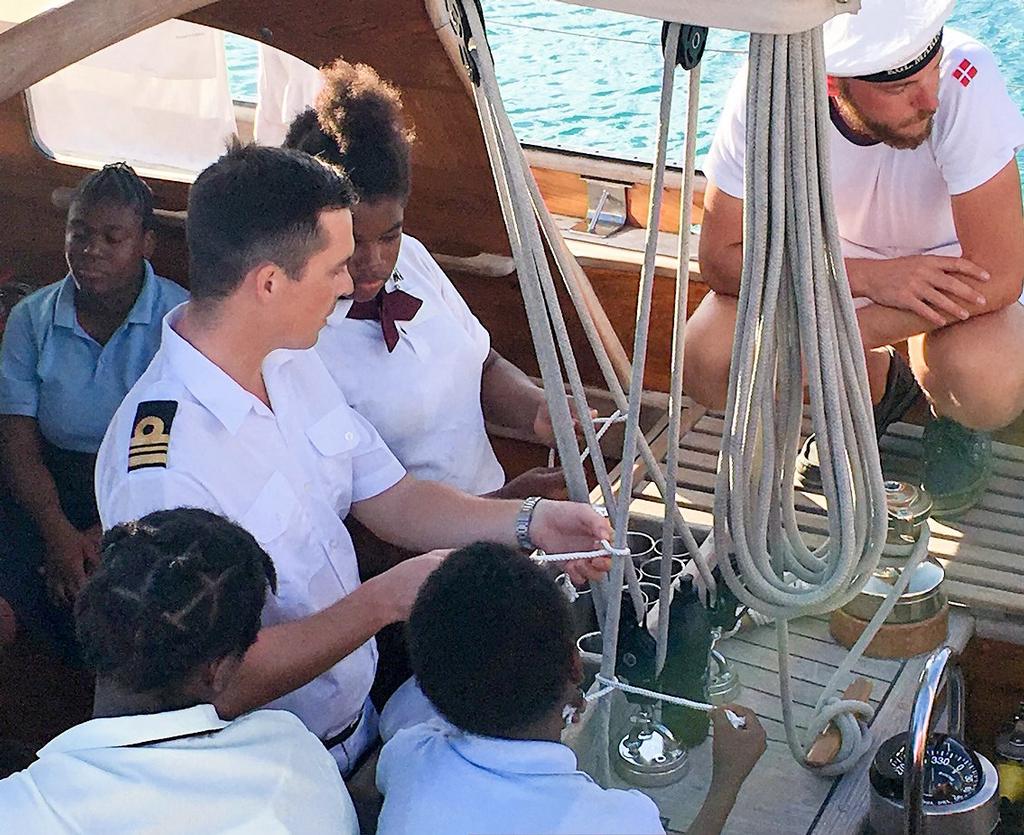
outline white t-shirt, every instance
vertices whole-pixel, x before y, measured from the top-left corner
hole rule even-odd
[[[210,704],[186,709],[155,714],[93,719],[64,732],[39,751],[39,759],[27,769],[0,781],[0,830],[11,833],[98,835],[171,835],[175,833],[229,833],[359,835],[354,807],[332,757],[295,717],[283,711],[260,710],[225,723]]]
[[[353,503],[378,495],[398,482],[406,473],[368,422],[349,407],[315,351],[274,351],[263,363],[263,374],[274,412],[173,331],[183,306],[177,307],[164,318],[161,348],[116,412],[99,451],[96,472],[96,495],[104,530],[156,510],[188,506],[205,508],[235,521],[251,533],[274,560],[278,581],[277,595],[268,595],[262,622],[267,626],[302,618],[321,611],[356,589],[361,584],[352,542],[342,521]],[[360,714],[374,677],[378,652],[372,639],[316,679],[271,704],[299,716],[321,740],[339,733]],[[132,444],[133,435],[159,411],[163,430]],[[175,403],[172,425],[166,426],[167,407],[158,404]],[[165,434],[162,461],[155,434]]]
[[[915,150],[898,150],[883,144],[857,145],[831,125],[831,170],[838,225],[846,258],[893,258],[918,254],[960,256],[961,250],[954,226],[950,196],[965,193],[987,182],[1007,164],[1024,144],[1024,118],[1011,100],[992,53],[986,47],[954,29],[945,28],[943,40],[944,54],[940,64],[939,103],[930,137]],[[726,193],[743,200],[746,102],[746,70],[742,70],[733,84],[704,168],[711,182]]]
[[[341,300],[321,333],[316,349],[350,405],[373,425],[404,467],[417,478],[444,482],[476,496],[493,491],[504,485],[504,474],[487,437],[481,405],[482,368],[490,349],[490,337],[445,274],[419,241],[403,234],[397,264],[401,289],[424,302],[411,321],[396,323],[401,336],[393,353],[387,350],[378,321],[346,319],[352,302]],[[396,282],[390,278],[384,290],[393,291]]]
[[[382,748],[377,770],[377,785],[385,798],[377,829],[378,835],[606,835],[665,835],[654,800],[638,791],[600,788],[588,775],[578,770],[575,754],[564,744],[546,741],[503,739],[466,734],[443,723],[424,723],[399,732]]]

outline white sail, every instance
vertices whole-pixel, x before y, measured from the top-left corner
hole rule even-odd
[[[768,34],[793,34],[811,29],[840,14],[858,12],[861,0],[744,0],[561,0],[572,4],[603,9],[665,21]]]

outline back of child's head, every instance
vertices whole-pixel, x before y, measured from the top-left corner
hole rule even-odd
[[[100,676],[109,677],[133,693],[173,692],[201,665],[231,656],[241,656],[256,640],[268,586],[274,588],[277,579],[269,556],[248,532],[218,515],[200,509],[182,508],[152,513],[138,521],[116,526],[104,536],[101,565],[87,582],[76,602],[77,633],[84,661]]]
[[[514,735],[563,707],[567,686],[573,676],[575,650],[569,607],[564,595],[549,576],[527,557],[502,545],[477,543],[452,553],[427,579],[417,597],[407,624],[413,670],[424,693],[449,722],[470,733],[500,737]]]
[[[78,184],[71,195],[70,206],[82,209],[89,209],[102,204],[107,204],[129,208],[139,216],[144,231],[154,227],[153,196],[151,189],[136,173],[133,168],[123,161],[106,165],[102,169],[89,173]]]

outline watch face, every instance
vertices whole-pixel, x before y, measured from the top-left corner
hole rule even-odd
[[[925,803],[940,806],[954,804],[973,797],[981,787],[983,780],[981,765],[976,754],[957,739],[944,734],[933,734],[927,741],[924,762],[923,791]],[[870,779],[873,787],[883,796],[896,800],[902,800],[906,760],[907,733],[903,733],[889,739],[879,747],[871,766]]]

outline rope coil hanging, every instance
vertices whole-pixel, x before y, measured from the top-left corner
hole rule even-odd
[[[788,657],[788,619],[831,612],[856,597],[877,565],[886,536],[886,505],[861,342],[842,254],[832,200],[828,117],[821,29],[790,36],[751,35],[747,91],[744,227],[744,255],[727,406],[714,502],[714,547],[725,580],[740,601],[777,622],[781,693],[788,742],[795,757],[804,765],[811,740],[832,720],[843,734],[839,757],[823,771],[836,774],[848,769],[871,744],[864,724],[874,712],[867,703],[837,699],[836,692],[900,594],[899,584],[824,690],[803,742],[798,737],[793,717]],[[793,481],[800,436],[805,372],[828,512],[828,539],[816,550],[807,548],[797,525]],[[914,552],[918,562],[927,554],[926,538]],[[912,564],[901,582],[909,582]]]

